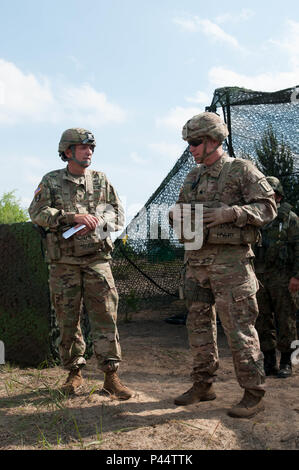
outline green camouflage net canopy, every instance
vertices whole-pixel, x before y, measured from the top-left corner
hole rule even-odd
[[[180,274],[183,264],[183,247],[177,240],[168,224],[167,210],[176,202],[180,189],[187,174],[194,167],[195,163],[188,146],[173,168],[142,209],[129,224],[126,230],[117,241],[114,253],[114,265],[113,270],[120,297],[120,310],[137,310],[146,306],[157,307],[162,303],[167,304],[178,297]],[[299,165],[299,86],[272,93],[248,90],[243,88],[231,87],[215,89],[211,105],[205,109],[219,114],[223,111],[224,119],[228,126],[230,134],[224,145],[229,154],[234,157],[243,157],[247,155],[255,156],[254,146],[261,138],[264,132],[270,124],[278,137],[282,136],[293,153],[295,162]],[[152,239],[156,232],[157,238]]]
[[[157,305],[178,299],[179,278],[184,252],[184,247],[177,240],[168,222],[168,211],[170,206],[176,202],[181,185],[189,171],[194,167],[194,160],[187,148],[174,167],[142,209],[129,224],[126,230],[116,242],[113,257],[113,272],[120,297],[120,310],[136,310],[149,305]],[[151,238],[157,233],[157,239]]]
[[[230,135],[227,142],[231,156],[241,157],[245,154],[254,155],[254,146],[261,138],[266,129],[271,125],[278,138],[283,137],[287,145],[293,150],[294,158],[299,163],[299,86],[296,87],[271,93],[267,92],[260,92],[234,87],[219,88],[215,90],[213,99],[211,105],[207,109],[210,111],[218,112],[218,108],[222,108],[224,116],[230,131]]]

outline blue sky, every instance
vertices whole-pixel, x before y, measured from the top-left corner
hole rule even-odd
[[[58,142],[63,130],[72,127],[84,127],[94,132],[97,142],[92,168],[105,172],[124,202],[129,220],[151,195],[186,147],[181,138],[181,129],[186,120],[200,112],[211,102],[214,89],[223,86],[240,86],[263,91],[273,91],[299,85],[299,3],[288,0],[281,2],[242,1],[210,2],[198,0],[86,0],[54,0],[50,2],[33,0],[0,0],[1,16],[0,41],[0,86],[1,194],[14,189],[24,208],[28,206],[41,177],[47,172],[64,166],[57,153]]]

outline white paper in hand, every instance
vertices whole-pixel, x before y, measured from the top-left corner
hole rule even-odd
[[[87,226],[83,224],[78,227],[77,228],[73,227],[68,230],[67,231],[63,233],[63,238],[67,239],[69,238],[79,231],[86,227]]]

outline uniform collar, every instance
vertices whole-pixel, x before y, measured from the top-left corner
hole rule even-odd
[[[219,159],[214,163],[210,166],[203,165],[203,167],[202,174],[206,174],[213,177],[217,178],[220,174],[225,162],[226,162],[228,157],[227,154],[224,153],[221,157],[220,159]]]
[[[85,183],[85,175],[79,176],[79,175],[77,176],[73,175],[69,172],[67,166],[64,170],[63,177],[63,179],[65,179],[79,185],[82,184],[84,185]]]

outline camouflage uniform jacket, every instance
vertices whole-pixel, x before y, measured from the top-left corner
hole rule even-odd
[[[262,229],[262,245],[255,248],[256,256],[256,272],[258,273],[287,270],[289,277],[295,277],[299,280],[299,217],[291,210],[292,206],[284,201],[278,208],[278,214],[276,219]]]
[[[111,260],[110,252],[113,248],[113,244],[109,236],[103,240],[99,239],[94,232],[80,237],[79,233],[66,240],[62,236],[63,232],[75,225],[74,219],[75,213],[96,215],[100,221],[100,226],[108,232],[121,230],[124,223],[124,214],[122,206],[116,192],[107,179],[104,173],[87,169],[84,176],[75,176],[69,173],[67,168],[49,172],[43,178],[37,189],[33,200],[29,208],[29,212],[32,222],[45,229],[47,234],[46,241],[46,260],[50,262],[72,264],[89,264],[101,260]]]
[[[218,207],[222,204],[233,206],[236,217],[234,226],[241,228],[250,225],[260,228],[274,219],[277,213],[273,190],[262,173],[250,161],[243,159],[234,159],[225,154],[211,166],[199,165],[190,171],[185,180],[176,204],[187,203],[199,203],[211,207]],[[205,243],[200,250],[185,252],[185,258],[190,259],[194,258],[198,264],[206,265],[213,264],[216,257],[219,262],[229,263],[235,257],[247,258],[255,256],[249,243],[237,246],[226,244],[215,245],[210,243]],[[225,177],[222,171],[225,165],[226,171]],[[222,173],[222,189],[219,183]]]

